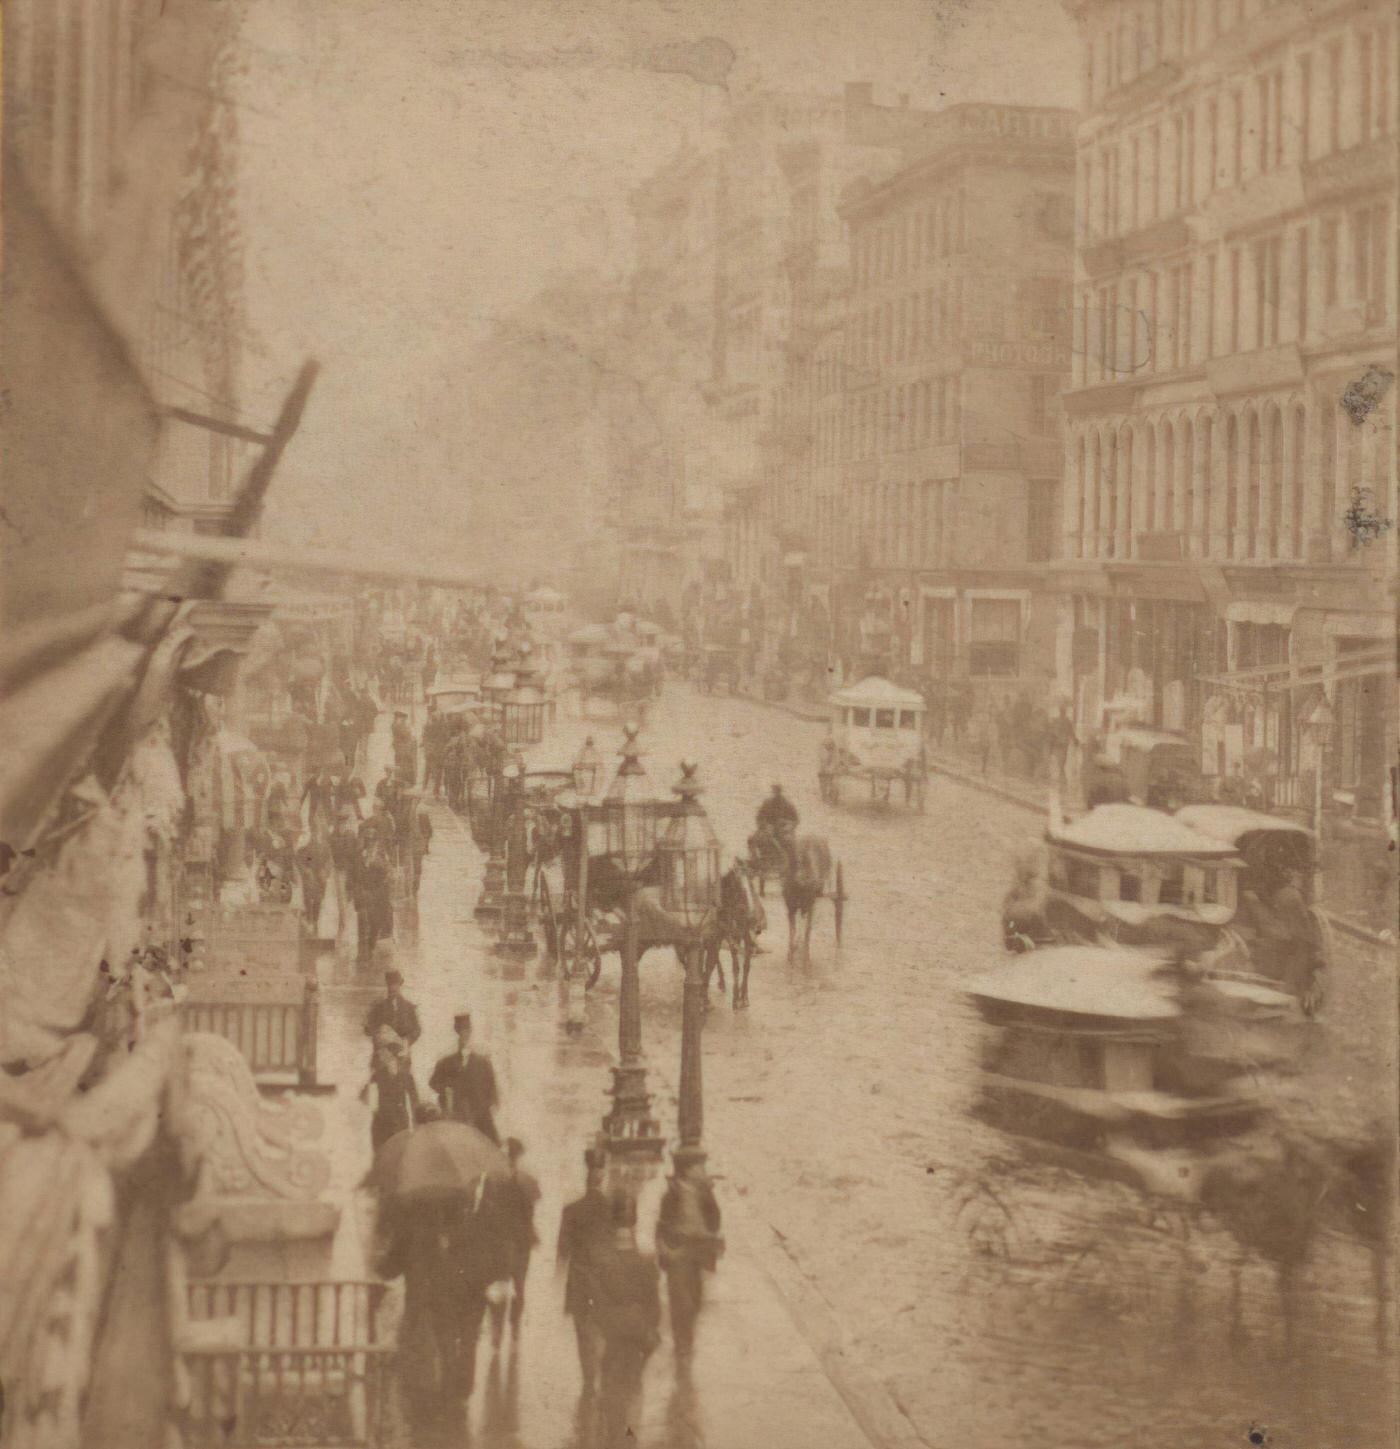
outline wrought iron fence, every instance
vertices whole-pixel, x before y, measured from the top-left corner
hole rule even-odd
[[[385,1344],[346,1345],[333,1348],[196,1348],[185,1351],[184,1363],[188,1379],[188,1397],[183,1417],[186,1443],[192,1446],[308,1446],[374,1449],[385,1443],[385,1385],[392,1352]]]
[[[375,1281],[194,1281],[188,1287],[189,1317],[196,1322],[223,1320],[236,1324],[241,1346],[264,1348],[340,1348],[356,1344],[380,1344],[379,1311],[388,1286]]]

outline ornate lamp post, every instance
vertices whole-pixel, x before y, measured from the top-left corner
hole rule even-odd
[[[705,941],[712,929],[719,903],[720,877],[720,852],[717,838],[698,799],[702,791],[695,764],[681,764],[681,778],[672,788],[680,803],[657,846],[662,868],[661,896],[664,909],[684,924],[687,938],[683,950],[685,964],[678,1115],[679,1146],[673,1155],[678,1171],[693,1163],[703,1163],[703,1087],[701,1046],[705,1005]]]
[[[641,1015],[638,967],[640,947],[634,897],[637,877],[654,859],[656,847],[657,805],[636,747],[637,727],[626,726],[622,763],[596,812],[602,823],[606,854],[628,882],[621,960],[621,982],[619,1002],[619,1064],[613,1071],[612,1106],[602,1125],[610,1152],[660,1156],[665,1147],[656,1118],[652,1116],[641,1045]],[[584,807],[585,823],[593,812]],[[588,849],[587,833],[583,845]]]
[[[523,958],[535,954],[536,944],[528,923],[529,905],[525,890],[527,868],[526,855],[525,776],[517,760],[504,768],[498,800],[505,846],[505,888],[501,898],[501,934],[494,947],[497,954]]]

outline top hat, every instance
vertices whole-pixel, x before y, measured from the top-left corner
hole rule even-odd
[[[463,1026],[470,1028],[472,1024],[472,1020],[471,1013],[467,1011],[462,1011],[454,1014],[453,1019],[453,1026],[454,1030],[461,1030]]]

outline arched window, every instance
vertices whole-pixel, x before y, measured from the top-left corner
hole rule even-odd
[[[1336,430],[1340,409],[1324,406],[1320,411],[1318,426],[1321,432],[1322,449],[1321,472],[1321,515],[1317,522],[1318,531],[1326,538],[1330,550],[1337,523],[1337,482],[1338,455]]]
[[[1255,558],[1259,554],[1261,514],[1261,442],[1259,416],[1251,410],[1248,419],[1247,439],[1248,443],[1247,466],[1247,514],[1246,557]]]
[[[1199,493],[1195,508],[1195,513],[1198,533],[1201,540],[1201,556],[1208,557],[1211,545],[1212,515],[1215,509],[1214,490],[1216,482],[1214,475],[1214,418],[1208,414],[1202,421],[1202,438],[1200,450],[1202,465]]]
[[[1103,472],[1101,434],[1095,429],[1091,441],[1092,541],[1092,554],[1097,557],[1102,551],[1102,542],[1100,534],[1103,513],[1102,504],[1102,480]]]
[[[1276,407],[1271,410],[1269,425],[1269,496],[1268,513],[1269,525],[1265,545],[1265,556],[1272,559],[1278,556],[1280,539],[1287,536],[1286,521],[1283,516],[1283,489],[1284,473],[1283,450],[1283,421],[1281,411]]]
[[[1305,484],[1306,416],[1304,406],[1298,403],[1293,412],[1292,509],[1291,531],[1292,535],[1292,553],[1295,558],[1304,559],[1306,552],[1305,525]]]
[[[1225,558],[1233,557],[1238,519],[1238,429],[1236,419],[1232,414],[1227,421],[1225,441],[1226,485],[1225,510]]]
[[[1161,517],[1158,526],[1165,530],[1179,530],[1184,528],[1181,517],[1176,460],[1176,426],[1169,419],[1163,423],[1161,477]]]
[[[1178,424],[1179,442],[1177,467],[1173,471],[1176,492],[1175,517],[1183,536],[1182,556],[1190,556],[1193,552],[1191,544],[1198,527],[1195,512],[1194,459],[1194,428],[1191,420],[1187,417]]]
[[[1073,536],[1070,541],[1070,556],[1085,556],[1085,534],[1087,527],[1088,489],[1089,481],[1086,475],[1086,448],[1084,439],[1081,434],[1076,441],[1074,478],[1077,491],[1074,500],[1071,529]]]

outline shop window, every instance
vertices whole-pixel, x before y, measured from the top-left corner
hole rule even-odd
[[[917,727],[916,716],[915,711],[909,710],[901,710],[899,714],[899,727],[902,729],[913,729]]]
[[[858,727],[867,727],[870,722],[870,710],[865,708],[855,708],[853,711],[853,724]]]
[[[875,712],[875,727],[879,729],[894,729],[895,713],[892,709],[880,709]]]
[[[972,600],[969,649],[969,674],[979,677],[1009,677],[1018,674],[1020,642],[1020,604],[1014,600]]]

